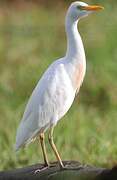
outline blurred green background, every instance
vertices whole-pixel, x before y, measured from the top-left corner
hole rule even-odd
[[[0,1],[0,170],[26,166],[43,161],[40,145],[37,141],[34,143],[29,145],[26,149],[22,149],[19,153],[15,153],[14,148],[16,131],[28,99],[33,89],[48,65],[58,58],[64,56],[66,48],[66,39],[64,27],[64,19],[67,8],[72,1],[68,0],[64,1],[40,1],[17,0],[7,1]],[[100,4],[104,6],[106,10],[94,14],[82,20],[79,24],[79,29],[85,46],[87,61],[87,73],[79,94],[76,98],[72,107],[67,114],[57,126],[55,130],[54,136],[56,144],[63,160],[78,160],[82,163],[92,164],[93,165],[110,167],[117,163],[117,80],[117,1],[86,0],[85,2],[93,4]],[[50,161],[55,161],[55,158],[47,141],[47,148]]]

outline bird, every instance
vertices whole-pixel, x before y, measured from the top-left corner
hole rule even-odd
[[[64,168],[64,165],[53,139],[53,135],[54,129],[58,122],[67,112],[70,108],[75,98],[79,91],[84,79],[86,70],[86,59],[85,52],[82,40],[77,26],[80,19],[81,19],[96,11],[104,9],[101,5],[88,5],[87,3],[79,1],[74,1],[69,7],[66,14],[65,21],[65,29],[67,41],[67,47],[65,55],[62,58],[58,59],[51,64],[44,73],[38,82],[31,95],[26,106],[24,113],[16,133],[16,142],[15,147],[16,151],[32,142],[36,139],[38,139],[41,145],[44,161],[45,168],[50,166],[47,154],[45,143],[45,134],[48,129],[48,140],[50,145],[61,168]]]

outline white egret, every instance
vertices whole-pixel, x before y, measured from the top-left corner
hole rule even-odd
[[[53,132],[54,128],[57,123],[67,112],[71,106],[75,97],[79,90],[84,78],[86,69],[86,62],[84,49],[82,41],[79,33],[77,29],[77,24],[80,19],[97,10],[103,9],[103,6],[90,6],[86,3],[77,1],[72,3],[68,9],[66,16],[65,25],[66,32],[67,38],[67,49],[66,54],[64,57],[57,60],[49,66],[49,67],[45,72],[39,81],[37,85],[33,91],[31,96],[26,107],[22,120],[18,128],[16,138],[16,150],[25,145],[28,144],[39,136],[42,149],[45,165],[45,166],[49,166],[44,139],[44,134],[48,128],[49,130],[48,138],[51,146],[60,165],[60,167],[64,167],[61,159],[53,140]]]

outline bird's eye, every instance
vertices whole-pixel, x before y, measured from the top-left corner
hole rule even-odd
[[[80,6],[77,6],[78,11],[79,10],[82,10],[82,6],[78,5]]]

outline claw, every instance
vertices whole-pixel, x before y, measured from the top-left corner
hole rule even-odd
[[[40,169],[35,170],[34,174],[40,173],[41,172],[49,168],[49,166],[45,166],[47,167],[44,167]]]
[[[66,164],[67,165],[61,166],[61,170],[74,170],[78,169],[78,170],[83,168],[82,165],[81,165],[77,167],[72,167]]]

